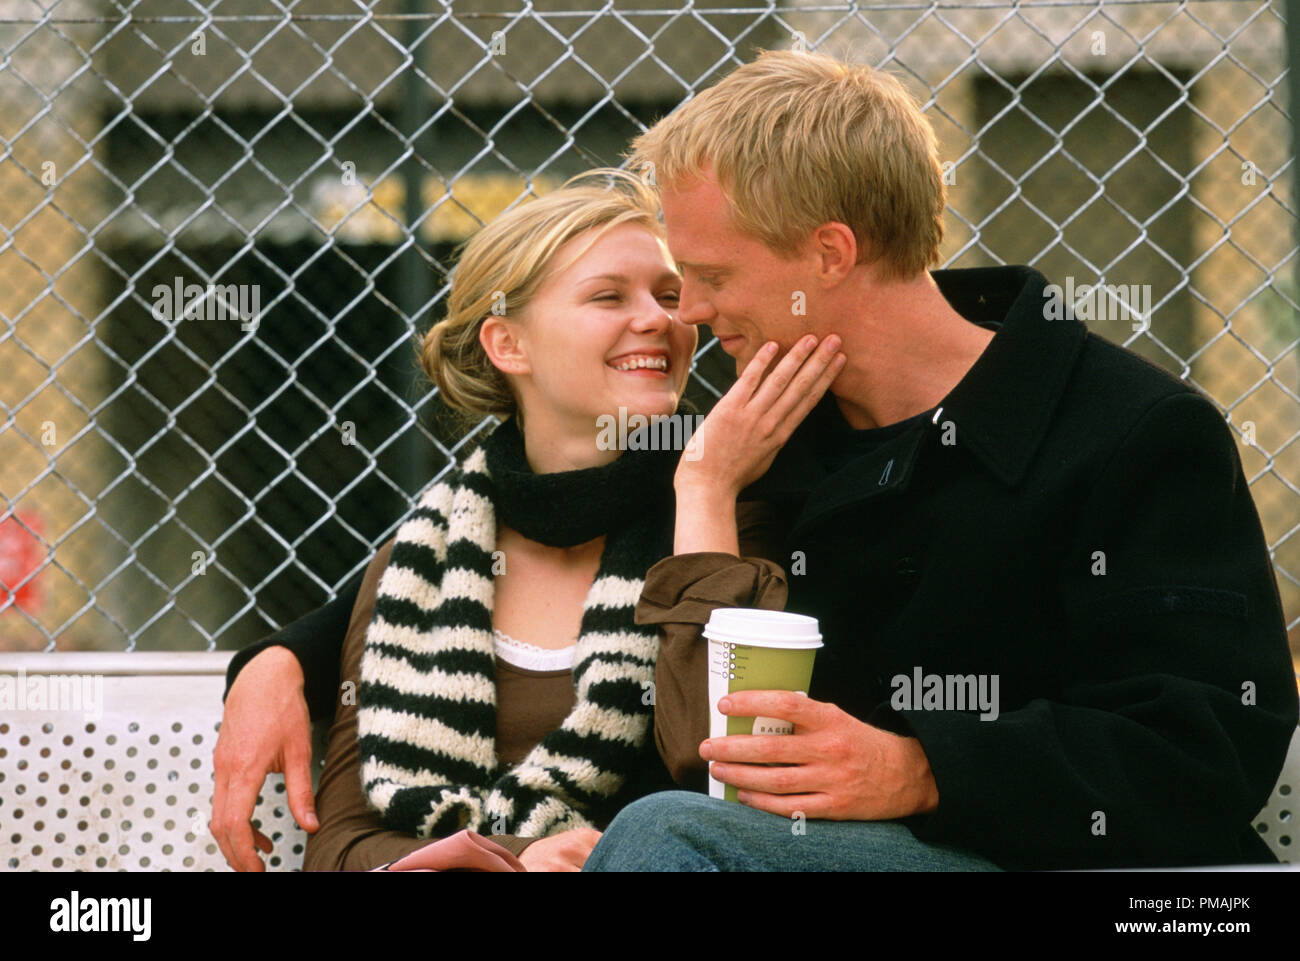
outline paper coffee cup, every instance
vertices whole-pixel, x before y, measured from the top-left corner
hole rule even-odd
[[[787,612],[740,608],[720,608],[713,612],[702,634],[708,641],[708,678],[711,738],[737,734],[793,734],[793,724],[784,720],[765,717],[730,717],[718,711],[717,703],[725,694],[747,690],[789,690],[806,695],[809,689],[816,650],[822,646],[817,619]],[[736,801],[736,788],[716,780],[709,775],[709,796]]]

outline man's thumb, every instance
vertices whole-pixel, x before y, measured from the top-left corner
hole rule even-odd
[[[316,831],[319,825],[314,806],[314,797],[310,769],[311,758],[310,749],[304,754],[300,754],[293,758],[286,758],[285,771],[286,790],[290,810],[296,822],[308,833]]]

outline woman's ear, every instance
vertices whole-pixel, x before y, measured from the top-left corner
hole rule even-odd
[[[479,340],[490,362],[504,374],[519,375],[530,374],[531,370],[526,353],[519,339],[517,325],[494,316],[488,315],[480,326]]]

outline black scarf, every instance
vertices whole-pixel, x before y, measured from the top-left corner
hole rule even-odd
[[[569,471],[535,474],[526,460],[524,439],[513,416],[497,428],[483,444],[494,489],[493,503],[498,520],[531,540],[555,547],[570,547],[587,542],[652,514],[659,522],[674,505],[673,477],[682,452],[674,450],[627,450],[608,465]],[[696,408],[683,398],[674,416],[688,418],[694,427]],[[671,512],[667,523],[671,530]]]

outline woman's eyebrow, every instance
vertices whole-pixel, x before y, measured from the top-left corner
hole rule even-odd
[[[603,273],[593,275],[583,278],[582,282],[587,282],[597,280],[610,280],[624,283],[628,283],[629,279],[626,275],[618,273]],[[667,280],[676,280],[680,279],[677,273],[670,271],[664,271],[656,280],[660,282]]]

